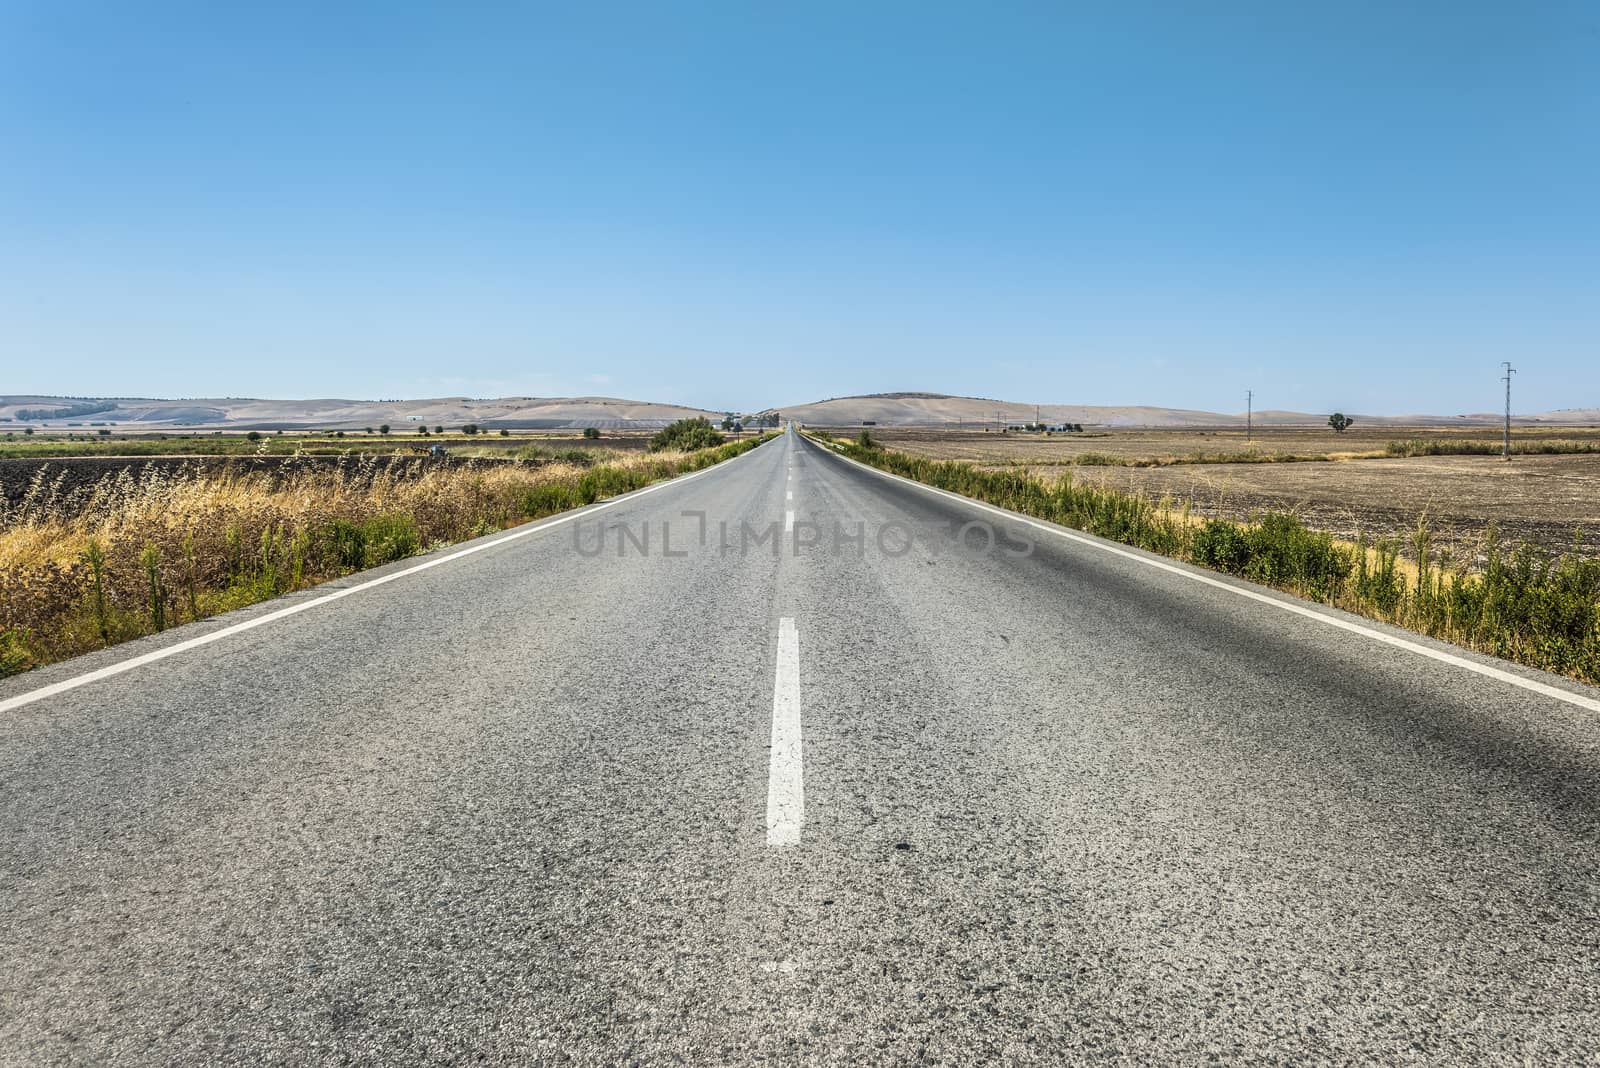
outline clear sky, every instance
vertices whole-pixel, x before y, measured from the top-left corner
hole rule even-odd
[[[1236,411],[1251,387],[1260,407],[1388,413],[1496,410],[1498,360],[1517,362],[1517,410],[1600,405],[1600,7],[1592,2],[897,3],[225,4],[0,2],[0,393],[397,397],[604,394],[743,410],[861,392],[918,389],[1048,403],[1137,403]]]

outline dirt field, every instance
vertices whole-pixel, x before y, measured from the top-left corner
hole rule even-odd
[[[618,451],[646,450],[652,433],[633,431],[605,431],[600,439],[589,440],[569,430],[555,432],[515,432],[503,437],[496,432],[476,435],[369,435],[357,432],[339,438],[325,434],[268,434],[253,442],[244,434],[206,434],[120,433],[112,436],[43,434],[20,437],[11,432],[0,437],[0,459],[25,459],[74,456],[122,457],[169,456],[226,456],[289,455],[300,452],[334,455],[346,452],[387,454],[397,452],[424,453],[437,444],[453,451],[469,450],[474,453],[519,450],[531,445],[554,450],[569,448],[602,448]]]
[[[1258,429],[1248,442],[1242,430],[1152,429],[1105,430],[1068,434],[991,433],[917,428],[869,428],[873,437],[886,445],[917,454],[982,464],[1071,465],[1085,453],[1097,453],[1125,461],[1171,462],[1192,458],[1198,455],[1339,457],[1383,452],[1389,442],[1410,439],[1445,442],[1472,441],[1498,446],[1501,437],[1497,428],[1479,427],[1446,430],[1383,427],[1353,428],[1340,435],[1329,429]],[[1515,428],[1512,435],[1515,442],[1568,441],[1591,442],[1600,447],[1600,429],[1587,427]],[[833,431],[853,437],[861,428]]]
[[[1471,559],[1491,521],[1507,541],[1529,541],[1553,551],[1568,551],[1579,532],[1584,555],[1600,556],[1600,454],[1515,456],[1509,464],[1496,456],[1427,456],[1318,462],[1180,464],[1148,467],[1074,465],[1074,458],[1091,451],[1134,460],[1245,451],[1244,435],[1231,432],[1159,431],[1113,432],[1106,437],[961,434],[890,429],[875,435],[886,446],[922,455],[973,462],[987,467],[1022,466],[1045,479],[1069,472],[1079,480],[1102,480],[1115,487],[1191,503],[1197,513],[1242,519],[1264,510],[1296,512],[1310,525],[1346,538],[1407,537],[1425,514],[1438,546],[1457,559]],[[1393,431],[1383,427],[1363,434],[1281,430],[1257,433],[1258,451],[1328,456],[1382,450],[1388,441],[1403,438],[1492,440],[1486,432]],[[1600,440],[1596,430],[1514,431],[1515,440]]]

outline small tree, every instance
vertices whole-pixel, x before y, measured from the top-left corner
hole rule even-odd
[[[439,435],[443,434],[445,428],[441,425],[436,425],[434,428],[434,433]]]
[[[591,440],[599,439],[601,436],[599,429],[592,427],[588,427],[583,430],[582,436],[586,439]]]
[[[1354,423],[1354,419],[1339,412],[1335,412],[1330,416],[1328,421],[1331,428],[1338,433],[1343,433]]]
[[[389,435],[391,431],[391,427],[389,423],[380,424],[379,431],[381,435]]]
[[[246,434],[247,440],[253,443],[261,440],[262,436],[258,431],[252,430]]]
[[[371,436],[374,432],[374,428],[370,426],[364,428],[366,433]]]
[[[660,451],[670,449],[689,451],[723,444],[725,440],[704,416],[676,421],[660,431],[649,440],[649,451]]]
[[[507,437],[511,434],[507,428],[501,428],[499,431],[499,435],[503,437]]]
[[[479,426],[476,424],[467,424],[462,427],[462,432],[469,436],[477,435],[479,431]]]
[[[34,428],[30,426],[24,428],[23,432],[25,436],[32,436],[35,432]]]

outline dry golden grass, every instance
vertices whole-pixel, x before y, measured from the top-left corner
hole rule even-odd
[[[570,463],[431,466],[421,461],[383,466],[358,458],[330,472],[311,468],[281,477],[237,468],[213,475],[197,469],[172,473],[154,469],[140,476],[128,472],[102,482],[85,499],[65,506],[48,498],[24,502],[0,519],[0,569],[76,562],[93,538],[109,549],[128,540],[163,541],[233,524],[257,529],[270,522],[294,528],[340,516],[351,520],[392,511],[434,519],[430,532],[446,538],[461,531],[449,519],[540,484],[575,479],[586,469]],[[649,457],[618,455],[605,461],[624,468],[637,468]]]
[[[21,502],[0,512],[0,675],[192,620],[622,492],[736,455],[757,443],[748,441],[693,453],[596,452],[578,460],[437,463],[409,458],[349,457],[338,464],[292,464],[270,471],[242,467],[216,471],[151,467],[101,480],[85,492],[63,494],[40,478]]]

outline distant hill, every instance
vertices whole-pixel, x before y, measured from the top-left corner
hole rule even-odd
[[[967,425],[974,426],[1026,423],[1038,418],[1049,423],[1067,422],[1109,427],[1242,427],[1247,419],[1244,412],[1228,413],[1134,405],[1108,406],[1027,403],[922,392],[897,392],[837,398],[778,408],[784,418],[816,426],[859,426],[865,421],[887,426]],[[1504,418],[1498,414],[1373,416],[1351,413],[1360,425],[1423,426],[1492,425]],[[1600,409],[1587,408],[1512,417],[1517,424],[1600,424]],[[1325,426],[1328,414],[1273,410],[1256,411],[1253,417],[1257,426]]]
[[[603,429],[654,429],[680,418],[703,416],[719,422],[724,413],[684,406],[604,397],[541,398],[515,397],[486,399],[455,397],[412,400],[209,398],[162,399],[0,395],[0,432],[30,426],[56,428],[106,426],[122,429],[351,429],[388,423],[396,429],[419,424],[459,427],[465,423],[516,429],[563,429],[593,426]],[[976,426],[1032,422],[1035,417],[1035,404],[925,392],[895,392],[836,398],[777,408],[783,418],[820,426],[858,426],[865,421],[887,426]],[[1117,406],[1042,404],[1036,409],[1042,421],[1117,427],[1242,427],[1245,414],[1134,405]],[[1502,418],[1499,414],[1376,416],[1351,413],[1360,425],[1420,426],[1495,425]],[[1515,424],[1577,425],[1600,424],[1600,408],[1577,408],[1513,417]],[[1328,414],[1267,410],[1253,413],[1257,426],[1325,426]]]
[[[601,397],[476,399],[460,397],[416,400],[373,401],[338,399],[284,400],[241,398],[166,399],[0,396],[0,429],[27,426],[107,425],[124,429],[163,428],[248,429],[348,429],[388,423],[397,429],[410,425],[445,425],[457,428],[467,422],[494,428],[557,429],[593,426],[604,429],[652,429],[685,417],[706,416],[721,420],[722,414],[676,405]]]

